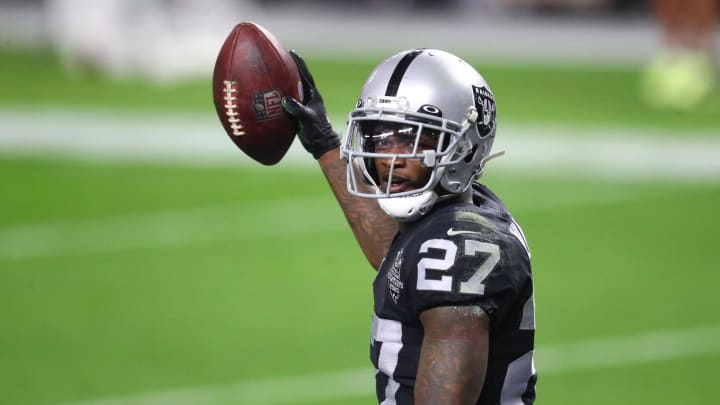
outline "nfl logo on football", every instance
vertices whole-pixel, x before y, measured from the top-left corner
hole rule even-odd
[[[254,107],[257,119],[262,120],[272,119],[281,116],[282,112],[281,100],[282,96],[278,90],[273,89],[256,93],[253,94],[254,102]]]

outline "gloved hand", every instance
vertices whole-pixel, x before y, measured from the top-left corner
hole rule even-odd
[[[328,120],[322,97],[316,88],[314,80],[304,61],[295,51],[291,50],[290,53],[296,64],[301,77],[304,93],[305,106],[291,96],[283,97],[282,104],[284,109],[298,120],[299,126],[298,136],[305,149],[317,159],[330,150],[340,146],[340,137],[333,129]]]

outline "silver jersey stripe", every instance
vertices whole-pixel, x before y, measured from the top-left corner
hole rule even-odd
[[[379,405],[396,405],[395,395],[399,387],[399,383],[393,378],[398,362],[398,355],[403,346],[402,341],[402,326],[400,322],[381,318],[374,314],[372,324],[372,341],[382,342],[378,360],[378,372],[385,374],[388,378],[388,383],[385,389],[385,400]]]
[[[526,390],[530,379],[536,372],[534,364],[534,351],[531,350],[509,364],[507,370],[501,394],[501,405],[523,405],[522,396]]]
[[[519,328],[521,330],[535,330],[535,307],[534,294],[532,294],[523,305],[523,310],[521,322]]]
[[[522,245],[525,249],[529,257],[531,257],[531,254],[528,243],[526,239],[523,231],[519,224],[513,218],[508,229],[508,231],[520,241]]]

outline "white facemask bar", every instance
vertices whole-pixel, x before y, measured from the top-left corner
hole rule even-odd
[[[350,193],[356,196],[375,199],[413,196],[424,192],[434,188],[444,168],[440,168],[432,171],[426,185],[421,188],[397,193],[390,192],[392,185],[392,177],[395,167],[395,161],[400,158],[396,156],[391,157],[391,168],[388,175],[390,180],[386,188],[383,192],[381,185],[376,183],[372,176],[368,172],[364,162],[364,158],[359,157],[350,152],[348,157],[349,161],[354,163],[348,164],[347,175],[347,186]],[[374,192],[369,193],[360,191],[356,170],[353,168],[357,168],[360,171],[362,176],[365,178]]]

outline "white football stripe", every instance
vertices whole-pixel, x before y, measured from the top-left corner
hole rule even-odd
[[[352,370],[257,380],[243,381],[233,384],[186,388],[119,397],[95,399],[66,403],[61,405],[173,405],[238,404],[258,405],[265,404],[285,404],[301,402],[311,402],[360,396],[372,396],[374,382],[373,371],[370,367]],[[535,351],[536,365],[540,377],[577,371],[638,365],[662,361],[690,358],[699,356],[720,354],[720,326],[707,326],[687,329],[655,331],[636,335],[538,347]]]

